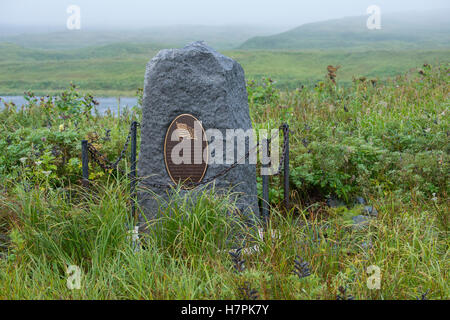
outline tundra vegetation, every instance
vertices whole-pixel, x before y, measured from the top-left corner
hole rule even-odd
[[[270,190],[271,216],[261,238],[237,219],[230,222],[227,213],[235,206],[230,199],[232,189],[222,194],[207,190],[196,199],[182,199],[176,194],[169,202],[165,211],[149,234],[141,235],[138,249],[130,231],[133,225],[128,177],[119,170],[103,171],[92,161],[90,169],[91,187],[87,190],[81,187],[80,140],[87,139],[111,161],[116,158],[125,142],[131,122],[142,118],[139,106],[123,110],[119,117],[110,112],[99,114],[92,95],[80,93],[74,85],[53,96],[37,98],[30,92],[26,92],[27,103],[22,106],[6,104],[0,115],[0,298],[7,299],[448,299],[449,241],[448,217],[449,163],[449,64],[433,65],[425,64],[422,68],[387,80],[356,78],[344,87],[339,80],[340,69],[330,66],[328,75],[314,87],[302,87],[282,92],[271,78],[247,82],[252,122],[256,129],[275,128],[285,122],[290,124],[290,163],[291,207],[287,212],[282,205],[282,181],[272,176]],[[77,265],[82,270],[81,289],[68,289],[67,267]],[[373,289],[374,278],[371,265],[380,269],[380,287]],[[119,164],[124,173],[129,172],[129,157]],[[245,235],[245,243],[237,239],[236,234]]]

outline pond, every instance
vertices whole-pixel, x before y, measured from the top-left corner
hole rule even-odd
[[[120,109],[122,110],[126,107],[130,108],[137,105],[137,98],[131,97],[120,97],[120,99],[116,97],[99,97],[94,99],[100,103],[97,107],[100,113],[103,113],[109,109],[113,112],[117,114],[119,103],[120,100]],[[0,96],[1,99],[0,104],[0,109],[4,108],[4,102],[13,102],[16,106],[20,107],[27,102],[23,96]]]

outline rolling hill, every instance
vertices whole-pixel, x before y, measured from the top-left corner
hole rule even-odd
[[[405,13],[381,14],[381,30],[369,30],[366,25],[368,16],[359,16],[306,24],[296,28],[276,35],[253,37],[242,44],[239,49],[286,49],[290,50],[323,49],[365,50],[372,49],[382,50],[391,49],[433,49],[450,47],[450,10],[446,9],[439,11],[432,11],[420,13],[409,12]]]
[[[180,47],[197,40],[204,40],[217,49],[232,49],[237,47],[249,38],[260,35],[266,35],[275,34],[287,29],[285,27],[251,26],[247,25],[239,26],[200,26],[190,25],[184,26],[169,26],[151,27],[143,29],[131,29],[127,30],[113,29],[84,29],[71,31],[63,29],[58,30],[50,29],[50,32],[45,32],[40,29],[38,33],[28,29],[20,29],[16,31],[13,27],[9,32],[4,33],[0,32],[0,42],[6,42],[16,44],[23,47],[36,49],[67,50],[127,42],[143,44],[152,43],[156,43],[163,47]],[[0,29],[7,29],[6,26],[0,25]]]
[[[70,82],[74,82],[84,91],[88,91],[101,96],[133,96],[137,88],[142,87],[146,63],[162,48],[157,44],[118,43],[68,50],[49,50],[25,48],[12,43],[0,43],[0,95],[19,95],[28,90],[41,94],[55,93],[67,87]],[[241,63],[245,71],[247,79],[259,80],[263,77],[273,77],[279,87],[293,89],[302,85],[312,84],[325,78],[327,64],[341,65],[338,75],[339,84],[350,84],[353,77],[365,76],[372,78],[386,79],[405,72],[426,62],[433,65],[450,62],[450,49],[434,49],[432,50],[379,50],[348,52],[336,50],[226,50],[222,52]]]
[[[142,87],[146,63],[162,48],[181,47],[190,41],[204,39],[210,45],[241,63],[248,79],[258,80],[263,77],[273,77],[278,87],[292,89],[325,79],[327,65],[341,65],[338,75],[339,84],[350,85],[353,78],[363,76],[381,80],[391,78],[427,63],[434,65],[450,63],[450,55],[450,10],[423,14],[409,13],[382,15],[382,30],[367,30],[366,25],[367,16],[353,17],[308,24],[273,36],[255,37],[245,41],[256,34],[270,34],[269,30],[253,28],[221,27],[163,27],[139,31],[95,30],[75,31],[69,35],[69,31],[0,36],[0,95],[16,95],[28,90],[41,94],[58,92],[74,81],[82,90],[103,96],[133,96],[137,88]]]

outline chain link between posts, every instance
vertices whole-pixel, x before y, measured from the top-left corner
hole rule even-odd
[[[105,155],[101,153],[90,143],[88,143],[88,151],[91,157],[102,169],[106,173],[111,173],[111,171],[116,169],[123,174],[125,174],[123,170],[118,167],[121,160],[125,158],[127,149],[131,139],[133,125],[132,124],[125,143],[118,158],[113,162],[108,161]],[[248,151],[244,157],[236,161],[228,167],[213,176],[196,183],[186,183],[185,186],[191,188],[198,187],[209,183],[225,175],[242,162],[248,160],[251,154],[259,151],[260,144],[259,140],[255,147]],[[279,127],[278,136],[281,129],[283,132],[283,144],[281,157],[277,169],[273,175],[279,175],[283,169],[283,165],[286,154],[286,149],[289,138],[288,131],[289,133],[289,128],[287,124],[284,124]],[[142,181],[142,185],[149,187],[160,189],[168,189],[176,187],[175,183],[171,185],[164,184],[150,183],[146,181]],[[268,147],[273,139],[267,139],[267,145]],[[137,127],[141,125],[137,122],[135,122]]]
[[[92,158],[102,169],[106,173],[111,173],[111,171],[116,169],[123,174],[125,172],[120,168],[118,166],[121,160],[125,158],[128,147],[131,139],[132,131],[132,126],[131,126],[125,143],[122,149],[118,158],[114,162],[110,162],[105,155],[104,155],[95,148],[93,144],[88,143],[88,151]],[[135,122],[137,126],[141,125],[137,122]]]

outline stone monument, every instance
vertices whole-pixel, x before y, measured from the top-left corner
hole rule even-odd
[[[236,155],[234,142],[230,146],[230,139],[226,134],[227,130],[234,129],[248,130],[252,128],[249,111],[244,72],[242,68],[236,61],[217,52],[203,42],[194,42],[181,49],[169,49],[160,51],[146,66],[143,102],[143,112],[141,124],[141,145],[138,163],[138,174],[140,181],[138,199],[147,219],[150,220],[164,213],[164,208],[160,207],[160,199],[167,199],[169,193],[156,185],[169,185],[189,179],[194,183],[205,181],[230,167],[229,161],[221,163],[208,163],[208,156],[195,164],[177,167],[175,162],[170,159],[170,151],[176,148],[175,144],[167,140],[173,137],[175,130],[177,134],[175,141],[187,141],[206,153],[211,152],[208,148],[208,143],[202,143],[202,136],[207,140],[208,129],[216,129],[223,133],[224,154],[231,152]],[[210,183],[215,185],[216,190],[230,189],[237,194],[237,207],[239,211],[253,219],[259,215],[256,180],[256,163],[251,164],[247,160]],[[202,125],[195,133],[193,128],[196,120]],[[185,188],[186,196],[191,196],[195,189]],[[246,139],[246,150],[250,151],[251,141]],[[149,188],[152,192],[144,191]]]

